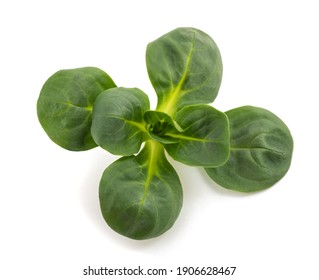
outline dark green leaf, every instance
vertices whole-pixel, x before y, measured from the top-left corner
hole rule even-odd
[[[46,81],[42,88],[37,104],[37,112],[39,120],[43,128],[46,132],[53,142],[66,149],[76,151],[87,150],[96,147],[96,143],[94,142],[90,132],[92,119],[92,107],[98,95],[105,90],[116,86],[110,77],[100,69],[91,67],[85,67],[76,69],[62,70],[55,73]]]
[[[120,155],[131,155],[138,152],[143,141],[147,139],[148,137],[143,118],[145,111],[149,110],[149,100],[146,94],[137,88],[125,88],[117,87],[103,92],[97,99],[94,106],[93,113],[92,130],[91,128],[92,135],[96,143],[104,149],[113,154]]]
[[[205,169],[206,171],[213,180],[222,186],[229,189],[245,192],[249,192],[258,191],[270,187],[282,178],[289,169],[292,157],[293,147],[293,140],[289,130],[283,121],[271,112],[261,108],[245,106],[226,112],[230,122],[231,144],[231,152],[229,161],[222,167]]]
[[[179,215],[182,205],[182,201],[183,197],[181,185],[178,176],[173,168],[166,159],[163,148],[160,144],[151,140],[146,142],[145,146],[138,156],[123,157],[112,164],[104,171],[100,184],[99,194],[101,210],[105,220],[110,227],[117,232],[132,239],[146,239],[158,236],[170,229]]]
[[[165,147],[170,156],[176,160],[188,165],[197,166],[219,166],[225,163],[229,156],[229,129],[228,120],[225,114],[208,105],[195,105],[185,107],[176,113],[176,121],[184,131],[177,133],[168,132],[166,135],[179,140],[178,143],[172,144],[166,144]]]
[[[186,105],[203,104],[211,103],[216,97],[221,83],[222,75],[222,62],[219,50],[213,39],[205,33],[197,29],[191,28],[178,28],[166,34],[154,41],[148,44],[146,54],[146,60],[149,77],[156,92],[158,97],[158,105],[157,110],[165,112],[173,117],[178,110]]]

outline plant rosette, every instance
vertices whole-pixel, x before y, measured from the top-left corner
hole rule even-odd
[[[84,151],[99,146],[111,153],[122,157],[106,168],[102,176],[99,187],[99,195],[101,212],[107,224],[118,233],[130,238],[139,240],[157,237],[171,228],[178,217],[183,204],[183,193],[181,183],[177,174],[166,158],[165,152],[175,160],[190,166],[204,167],[210,178],[222,187],[241,192],[255,192],[271,187],[287,173],[291,162],[293,149],[293,140],[288,128],[282,120],[268,110],[251,106],[245,106],[228,111],[224,113],[209,105],[215,100],[221,84],[223,67],[220,53],[216,44],[210,36],[196,28],[177,28],[148,44],[146,51],[146,64],[149,77],[159,100],[156,109],[151,111],[148,97],[141,89],[117,87],[108,74],[95,67],[89,67],[57,71],[43,85],[37,104],[37,112],[40,123],[51,140],[63,148],[73,151]]]

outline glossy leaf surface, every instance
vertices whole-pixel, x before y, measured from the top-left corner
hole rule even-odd
[[[185,107],[176,114],[176,121],[184,131],[177,133],[168,132],[166,135],[178,140],[178,143],[172,144],[166,144],[165,148],[172,158],[185,164],[193,166],[219,166],[225,163],[229,156],[229,129],[228,120],[225,114],[208,105],[196,105]]]
[[[157,110],[165,112],[173,117],[178,110],[186,105],[203,104],[211,103],[216,97],[221,83],[222,75],[222,62],[219,50],[214,41],[206,33],[194,28],[177,28],[154,41],[148,44],[146,54],[146,61],[149,77],[156,92],[158,97],[158,103]]]
[[[103,92],[96,100],[93,111],[93,119],[91,132],[96,143],[104,149],[113,154],[120,155],[131,155],[138,152],[143,141],[148,137],[143,118],[145,111],[149,110],[149,100],[146,94],[137,88],[125,88],[117,87]]]
[[[183,198],[182,189],[178,176],[173,168],[166,159],[163,148],[160,144],[151,140],[146,142],[145,146],[138,156],[123,157],[112,164],[104,171],[100,184],[99,193],[101,210],[105,220],[110,227],[117,232],[132,239],[147,239],[155,237],[165,232],[172,227],[180,212]]]
[[[61,70],[52,75],[45,83],[42,88],[37,103],[37,110],[38,118],[43,128],[52,141],[64,148],[69,150],[76,151],[87,150],[96,147],[96,143],[94,142],[90,132],[92,119],[92,107],[98,95],[105,90],[116,86],[110,77],[100,69],[92,67],[84,67],[75,69]]]
[[[243,192],[251,192],[261,190],[270,187],[282,178],[289,169],[293,150],[293,140],[289,130],[283,121],[271,112],[261,108],[248,106],[244,106],[226,112],[230,122],[231,144],[231,149],[230,160],[222,167],[205,169],[209,176],[218,184],[226,188]]]

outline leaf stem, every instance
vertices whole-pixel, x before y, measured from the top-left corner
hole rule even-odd
[[[160,143],[156,141],[151,139],[151,140],[146,141],[145,145],[147,150],[148,150],[149,155],[148,160],[148,179],[152,177],[152,175],[156,174],[157,172],[157,166],[159,159],[160,156],[163,151],[164,147]]]
[[[194,50],[195,46],[195,33],[194,33],[191,47],[187,56],[187,59],[184,71],[182,76],[180,80],[176,86],[168,95],[168,98],[163,102],[159,104],[158,105],[156,110],[161,111],[171,116],[175,114],[177,108],[176,104],[177,104],[183,93],[183,89],[182,89],[188,76],[190,69],[190,67]]]

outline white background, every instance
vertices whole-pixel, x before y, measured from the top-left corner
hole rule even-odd
[[[228,279],[244,280],[295,279],[319,279],[319,228],[318,137],[319,49],[319,9],[314,1],[211,1],[166,1],[97,1],[34,1],[11,0],[0,3],[0,63],[1,124],[0,149],[1,171],[0,208],[0,279],[124,279],[129,277],[94,277],[82,276],[85,267],[134,268],[139,265],[145,268],[164,268],[175,271],[164,277],[143,277],[147,279]],[[184,205],[179,218],[173,228],[159,238],[145,241],[134,241],[118,235],[107,226],[100,213],[98,198],[98,184],[103,171],[116,157],[99,148],[86,152],[69,152],[52,143],[37,121],[36,102],[41,88],[46,79],[57,70],[87,66],[96,66],[107,72],[119,86],[138,87],[147,92],[155,109],[156,96],[148,79],[145,63],[145,50],[147,43],[179,26],[191,26],[201,29],[213,37],[220,49],[223,58],[224,72],[222,85],[214,106],[222,111],[244,105],[253,105],[267,108],[284,120],[291,130],[295,144],[292,165],[286,176],[270,190],[248,195],[230,192],[214,184],[201,168],[191,168],[170,160],[178,172],[184,188]],[[237,266],[235,276],[212,277],[176,276],[178,266]]]

